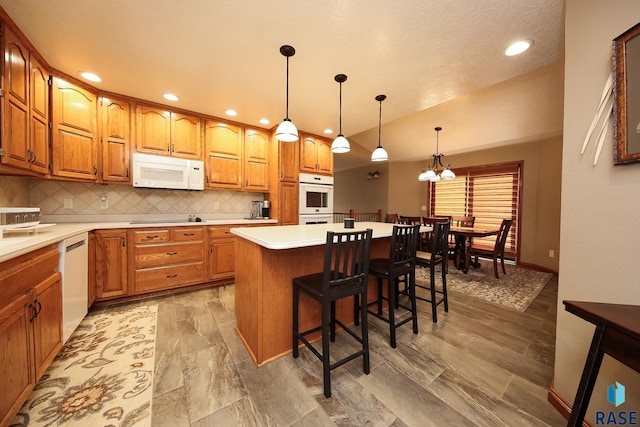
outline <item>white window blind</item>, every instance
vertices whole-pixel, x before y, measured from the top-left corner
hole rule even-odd
[[[448,181],[443,180],[431,184],[430,211],[430,216],[475,216],[475,228],[498,229],[503,219],[514,219],[505,247],[505,257],[515,259],[517,251],[518,233],[518,218],[520,210],[521,163],[509,163],[505,164],[480,166],[466,169],[456,169],[456,179]],[[489,249],[494,247],[496,236],[491,236],[486,238],[474,238],[474,245],[485,246]]]

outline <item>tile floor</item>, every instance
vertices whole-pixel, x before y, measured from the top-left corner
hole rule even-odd
[[[388,343],[388,325],[374,318],[370,323],[371,373],[364,376],[360,358],[332,371],[332,397],[326,400],[323,395],[321,364],[307,349],[303,349],[298,359],[287,356],[257,369],[235,331],[234,286],[229,285],[150,300],[158,305],[158,320],[152,420],[152,426],[358,426],[362,425],[381,426],[559,426],[567,423],[547,401],[547,391],[553,375],[557,281],[554,277],[524,314],[508,310],[450,292],[450,312],[444,315],[441,305],[437,325],[431,322],[430,305],[419,302],[420,333],[414,336],[409,323],[398,330],[398,347],[392,350]],[[353,344],[339,333],[332,351],[348,350]]]

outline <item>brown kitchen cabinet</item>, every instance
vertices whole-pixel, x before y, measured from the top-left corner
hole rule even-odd
[[[133,285],[132,294],[141,294],[204,282],[204,226],[197,227],[179,227],[134,229],[130,230],[133,247],[131,264],[132,268],[131,274]]]
[[[201,145],[201,121],[198,117],[174,112],[163,108],[139,104],[136,107],[136,151],[145,153],[200,160],[202,156]]]
[[[246,129],[244,140],[244,189],[248,191],[266,192],[269,191],[269,135],[264,131],[253,129]]]
[[[128,101],[117,99],[110,97],[101,97],[99,101],[100,113],[100,133],[101,155],[101,181],[106,182],[121,182],[125,183],[130,182],[130,171],[129,167],[130,151],[130,123],[131,119],[130,108],[130,104]]]
[[[206,183],[208,187],[242,190],[243,162],[243,128],[220,121],[206,120],[205,127]]]
[[[41,175],[49,174],[49,74],[39,62],[20,41],[12,31],[6,27],[3,37],[4,79],[4,86],[2,132],[0,158],[1,163],[29,171]]]
[[[58,260],[58,252],[57,245],[52,245],[24,255],[0,264],[0,374],[0,425],[7,425],[18,411],[62,346],[62,297],[61,274],[57,272]]]
[[[97,134],[96,130],[97,114],[97,95],[78,86],[56,77],[53,81],[53,104],[52,154],[53,175],[61,177],[96,181],[98,176],[97,155]]]
[[[299,210],[298,201],[299,196],[298,191],[298,183],[286,182],[279,182],[279,214],[278,219],[280,225],[297,225],[298,223]]]
[[[235,236],[230,231],[230,227],[226,226],[215,226],[208,228],[208,233],[209,243],[207,259],[208,263],[207,268],[207,275],[209,280],[226,279],[232,279],[235,274]]]
[[[127,295],[128,288],[127,275],[127,230],[123,229],[115,229],[111,230],[99,230],[95,231],[95,270],[96,292],[96,300],[110,299]]]
[[[331,151],[331,141],[312,135],[300,133],[300,171],[303,172],[329,175],[333,175],[333,154]]]

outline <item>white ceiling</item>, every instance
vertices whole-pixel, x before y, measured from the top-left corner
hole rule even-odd
[[[304,0],[0,0],[5,10],[52,67],[76,77],[80,71],[94,71],[104,80],[93,85],[100,89],[167,104],[161,95],[167,91],[179,95],[178,107],[223,118],[227,107],[239,111],[235,121],[258,126],[260,117],[270,118],[273,127],[285,117],[285,59],[278,51],[282,44],[294,45],[297,53],[290,60],[289,116],[299,129],[319,134],[327,127],[338,130],[338,86],[333,77],[340,72],[349,76],[343,87],[343,132],[347,138],[377,127],[379,108],[375,95],[388,95],[381,108],[384,124],[563,59],[563,0],[326,0],[322,1]],[[342,163],[356,166],[355,158],[365,159],[377,144],[377,132],[369,132],[355,139],[364,147],[336,157],[336,168]],[[506,57],[502,52],[512,41],[524,38],[535,40],[533,48],[519,57]],[[409,160],[408,151],[386,146],[392,160]]]

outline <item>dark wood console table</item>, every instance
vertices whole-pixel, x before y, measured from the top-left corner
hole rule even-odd
[[[582,425],[603,357],[605,353],[640,373],[640,306],[589,302],[571,301],[563,301],[567,311],[597,326],[596,327],[582,375],[567,425],[572,427]]]

